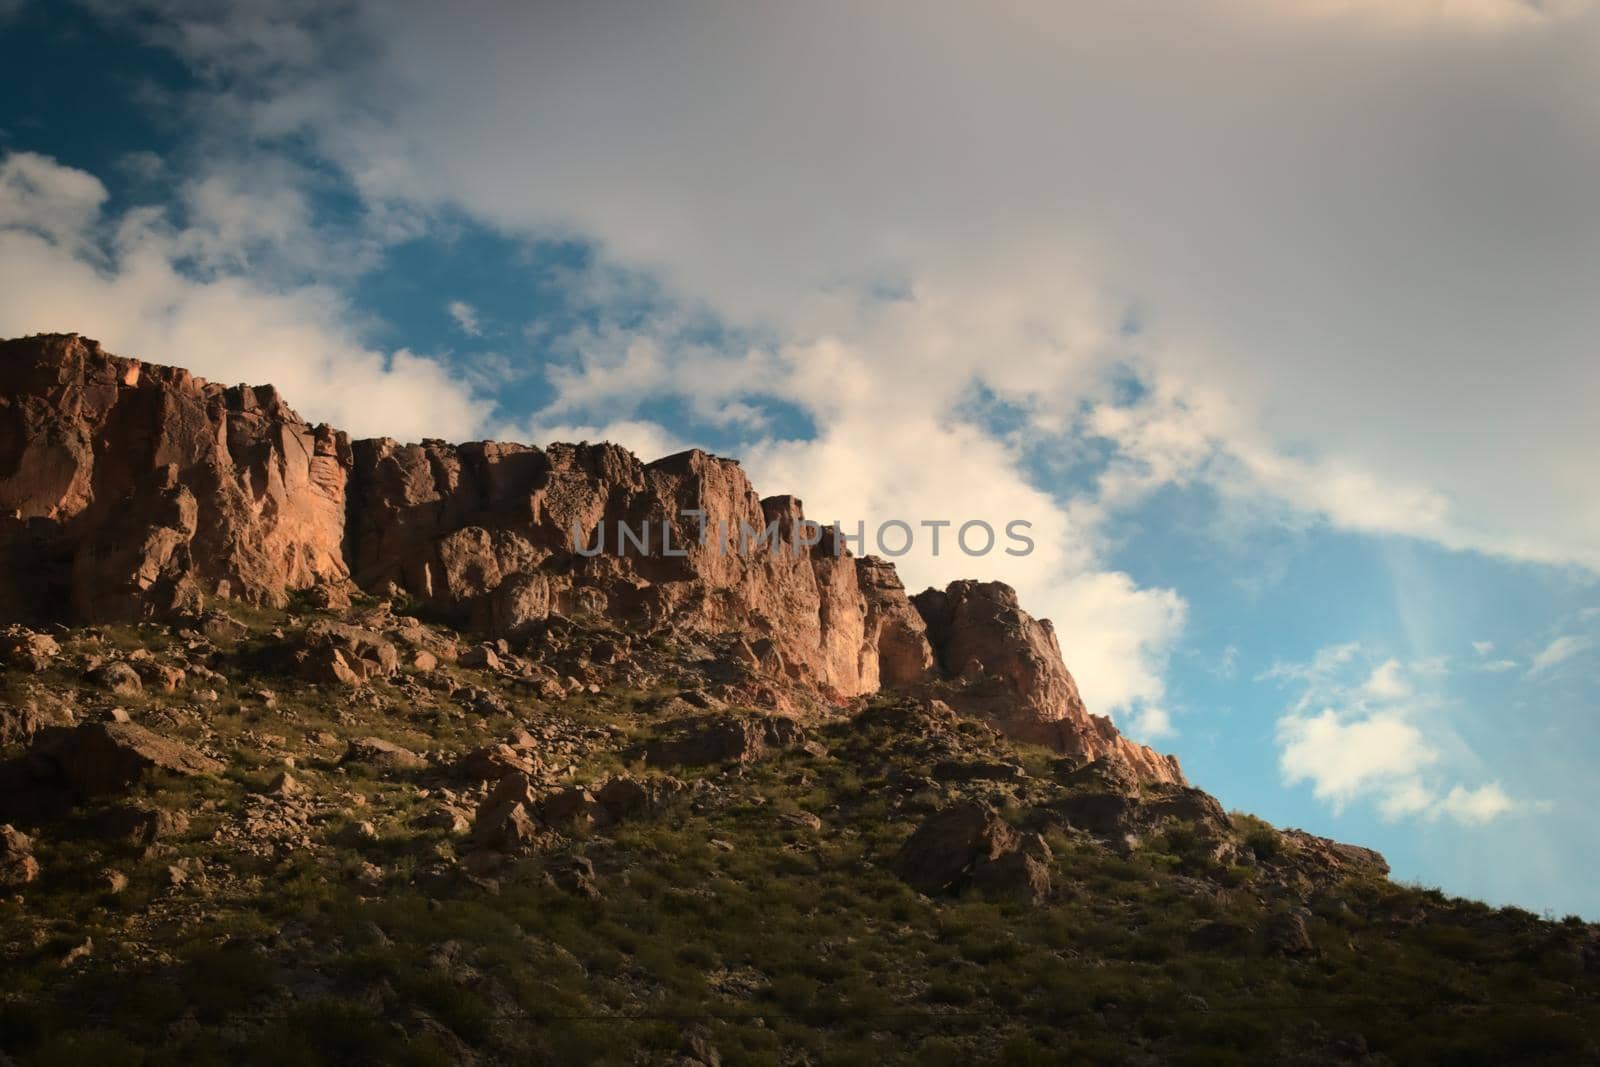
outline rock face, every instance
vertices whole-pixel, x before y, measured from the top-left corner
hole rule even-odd
[[[45,335],[0,343],[0,620],[123,621],[198,614],[209,596],[282,604],[299,589],[326,608],[347,604],[350,580],[371,593],[407,596],[435,616],[481,633],[514,640],[536,634],[550,618],[592,616],[646,630],[665,626],[682,635],[733,636],[751,672],[802,686],[834,705],[885,688],[913,688],[950,674],[961,680],[953,701],[1008,733],[1086,759],[1115,757],[1141,778],[1181,782],[1176,761],[1122,739],[1108,719],[1087,714],[1049,625],[1022,612],[1008,586],[963,582],[909,600],[891,563],[851,556],[789,496],[758,497],[737,462],[693,450],[645,464],[619,446],[363,441],[301,421],[270,386],[224,388],[179,370],[112,356],[79,335]],[[300,660],[305,674],[328,683],[357,685],[397,669],[394,647],[332,624],[309,638]],[[23,658],[46,663],[49,645],[42,641]]]
[[[1122,737],[1109,718],[1089,713],[1063,660],[1056,636],[1049,620],[1036,620],[1020,608],[1015,591],[1002,583],[956,581],[944,590],[928,589],[913,599],[943,670],[961,682],[947,698],[961,710],[986,718],[1009,737],[1036,742],[1088,762],[1105,759],[1126,766],[1137,778],[1159,782],[1184,783],[1178,761]]]
[[[354,578],[367,589],[400,588],[440,615],[488,633],[516,637],[552,615],[601,615],[619,621],[715,633],[742,632],[771,642],[765,666],[839,698],[871,693],[882,684],[910,684],[928,675],[933,663],[920,618],[910,607],[891,565],[835,552],[830,531],[800,536],[819,543],[796,546],[796,531],[804,521],[800,502],[791,497],[758,498],[737,462],[693,450],[646,464],[614,445],[553,445],[547,449],[496,443],[404,445],[386,439],[355,442],[348,546]]]
[[[15,620],[48,616],[67,606],[77,620],[133,620],[197,608],[203,595],[222,594],[280,603],[287,591],[346,576],[341,548],[348,449],[346,438],[326,427],[311,428],[283,403],[273,388],[221,387],[177,369],[118,358],[78,335],[49,335],[0,343],[0,614]]]

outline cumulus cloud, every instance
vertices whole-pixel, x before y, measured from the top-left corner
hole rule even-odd
[[[1297,695],[1277,724],[1281,771],[1286,785],[1310,784],[1313,794],[1338,812],[1355,802],[1370,802],[1385,820],[1447,818],[1463,824],[1483,824],[1508,813],[1534,807],[1510,797],[1496,781],[1472,787],[1448,780],[1478,761],[1440,713],[1442,704],[1423,692],[1418,682],[1437,675],[1435,662],[1404,664],[1391,656],[1366,667],[1368,659],[1359,644],[1349,643],[1325,647],[1307,664],[1278,664],[1258,678],[1298,687]]]
[[[1131,365],[1158,403],[1108,433],[1150,485],[1181,478],[1271,497],[1350,529],[1414,536],[1511,557],[1600,568],[1600,514],[1586,506],[1600,434],[1585,405],[1600,383],[1586,340],[1600,332],[1600,217],[1590,176],[1600,168],[1595,4],[1520,0],[1317,0],[1313,4],[1178,0],[1143,5],[1013,3],[995,12],[953,2],[741,7],[705,21],[656,8],[619,17],[606,5],[423,4],[353,3],[348,20],[307,20],[308,6],[144,4],[167,17],[140,26],[216,77],[217,120],[265,138],[303,137],[352,180],[375,215],[444,206],[516,232],[592,239],[613,262],[648,271],[727,318],[798,340],[819,333],[819,294],[886,294],[936,284],[948,299],[1011,315],[1022,332],[1090,289],[1107,295],[1137,336],[1075,368],[1079,387]],[[1037,430],[1061,421],[1059,397],[1014,380]],[[1052,356],[1038,365],[1058,383]]]
[[[1593,6],[1493,0],[1328,0],[1308,6],[1229,0],[1159,0],[1155,5],[894,3],[735,7],[711,22],[652,7],[620,17],[607,5],[422,4],[357,2],[336,33],[310,33],[298,7],[156,5],[173,17],[150,31],[214,76],[215,119],[262,139],[311,144],[352,182],[374,218],[453,209],[516,234],[581,238],[759,343],[726,347],[654,323],[595,332],[553,381],[559,400],[535,421],[576,428],[639,425],[642,390],[668,390],[700,417],[745,434],[763,488],[798,490],[825,513],[1027,511],[1048,529],[1032,562],[984,561],[1060,625],[1070,661],[1101,706],[1162,707],[1161,665],[1184,612],[1176,592],[1144,589],[1104,565],[1103,517],[1166,484],[1197,484],[1354,530],[1421,537],[1451,547],[1600,569],[1600,513],[1589,505],[1600,432],[1588,409],[1600,377],[1586,340],[1600,334],[1600,217],[1590,176],[1600,170]],[[1111,451],[1090,495],[1040,492],[1018,438],[1061,445],[1087,433]],[[763,395],[800,407],[816,435],[785,441],[763,423]],[[1009,435],[962,413],[974,392],[1008,405],[1022,427]],[[941,581],[951,561],[907,560],[914,581]]]
[[[1600,565],[1600,519],[1579,506],[1598,442],[1580,403],[1600,382],[1578,339],[1595,334],[1599,235],[1587,177],[1600,161],[1592,96],[1593,5],[1484,0],[1275,4],[1216,2],[1157,6],[1015,4],[996,14],[953,4],[745,8],[706,26],[660,10],[617,19],[600,5],[574,9],[372,4],[353,26],[377,42],[370,69],[317,64],[307,35],[258,10],[212,18],[191,7],[178,46],[207,63],[273,73],[275,94],[245,114],[266,132],[307,131],[375,203],[451,204],[516,231],[591,236],[617,261],[650,268],[735,321],[759,321],[791,334],[813,332],[818,292],[893,290],[939,278],[956,300],[1009,284],[1030,295],[1011,308],[1024,326],[1072,295],[1036,283],[1081,272],[1138,312],[1142,340],[1127,355],[1170,398],[1217,388],[1231,403],[1166,470],[1271,494],[1355,529],[1397,532],[1524,558]],[[818,92],[813,71],[827,67],[828,92]]]
[[[0,228],[26,233],[75,254],[87,253],[90,232],[108,195],[99,179],[83,171],[57,165],[53,159],[30,152],[13,152],[0,161]]]
[[[0,162],[0,337],[69,330],[95,337],[117,354],[185,366],[213,380],[275,384],[309,418],[326,421],[358,435],[468,436],[483,423],[489,409],[439,364],[405,350],[385,354],[363,347],[351,329],[351,311],[333,291],[313,284],[276,290],[225,268],[227,227],[203,232],[172,227],[162,212],[137,207],[109,217],[102,212],[106,191],[94,176],[34,154],[14,153]],[[180,268],[200,248],[215,254],[212,269],[198,277]],[[254,225],[231,233],[259,237],[264,231]],[[236,219],[241,215],[231,206],[223,215]]]
[[[1517,805],[1496,782],[1490,782],[1473,790],[1457,785],[1438,803],[1442,812],[1462,822],[1478,824],[1488,822],[1515,809]]]
[[[1439,757],[1419,729],[1393,712],[1350,716],[1330,708],[1313,715],[1289,716],[1279,722],[1279,736],[1282,747],[1281,764],[1287,785],[1311,781],[1315,795],[1339,808],[1375,786],[1381,787],[1386,802],[1389,794],[1406,795],[1420,788],[1414,776]]]

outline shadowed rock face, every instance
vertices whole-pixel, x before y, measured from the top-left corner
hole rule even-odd
[[[693,449],[646,464],[616,445],[599,445],[356,441],[328,427],[306,425],[269,386],[224,388],[179,370],[116,357],[78,335],[45,335],[0,343],[0,620],[121,621],[191,614],[213,595],[281,605],[294,590],[354,583],[373,593],[404,594],[464,628],[514,638],[534,633],[549,616],[593,616],[630,625],[745,637],[753,669],[809,687],[832,703],[956,675],[955,701],[1009,733],[1075,755],[1120,761],[1139,777],[1181,782],[1176,761],[1122,739],[1108,719],[1087,714],[1048,623],[1029,618],[1008,586],[963,582],[909,600],[891,563],[835,550],[831,530],[808,536],[801,502],[792,496],[758,497],[738,463]],[[644,547],[620,544],[619,525],[648,538]]]
[[[948,697],[959,709],[985,718],[1010,737],[1039,743],[1086,761],[1105,759],[1128,766],[1138,778],[1183,784],[1184,780],[1176,758],[1159,754],[1122,736],[1107,717],[1089,713],[1062,658],[1055,632],[1048,620],[1037,620],[1020,608],[1015,591],[1004,584],[957,580],[944,590],[928,589],[913,599],[926,624],[928,635],[944,672],[962,682]]]

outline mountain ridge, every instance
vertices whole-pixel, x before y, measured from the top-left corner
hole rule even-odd
[[[635,626],[742,634],[760,671],[783,682],[761,696],[767,704],[792,712],[792,683],[833,707],[877,692],[961,680],[945,697],[1010,734],[1089,761],[1108,757],[1153,781],[1185,782],[1177,760],[1133,742],[1084,706],[1049,623],[1027,615],[1009,586],[965,581],[909,598],[889,560],[851,556],[826,527],[797,549],[803,506],[795,496],[758,496],[736,461],[691,449],[646,463],[612,444],[402,443],[386,438],[352,440],[341,430],[305,422],[272,385],[224,387],[177,368],[117,356],[79,334],[44,334],[0,343],[0,618],[14,622],[166,619],[200,613],[208,601],[238,599],[280,607],[304,589],[341,602],[354,590],[414,600],[429,614],[490,637],[517,640],[551,614],[596,616]],[[613,524],[670,531],[682,554],[579,553]],[[740,531],[776,527],[786,551],[748,551]],[[939,616],[937,648],[929,639],[928,615]]]

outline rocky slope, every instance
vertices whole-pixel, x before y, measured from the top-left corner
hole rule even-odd
[[[358,594],[348,608],[231,608],[175,623],[6,630],[0,656],[0,1063],[73,1064],[1059,1063],[1579,1063],[1600,1055],[1600,929],[1573,918],[1560,923],[1389,882],[1380,855],[1226,811],[1199,789],[1137,778],[1120,759],[1085,761],[1006,737],[928,692],[881,692],[853,714],[792,719],[743,703],[759,674],[735,635],[648,634],[600,620],[545,619],[522,642],[486,642]]]
[[[890,563],[835,554],[826,538],[798,552],[719,552],[681,512],[703,511],[711,528],[773,524],[785,538],[805,521],[799,500],[756,497],[736,463],[694,451],[647,464],[612,446],[358,442],[301,421],[270,389],[220,388],[179,371],[117,358],[70,334],[0,343],[0,962],[0,1067],[10,1064],[1047,1063],[1570,1063],[1600,1060],[1600,930],[1391,883],[1379,854],[1231,812],[1184,780],[1175,760],[1132,743],[1084,707],[1049,622],[1030,617],[1007,586],[966,581],[908,598]],[[593,544],[613,521],[666,523],[681,554],[575,551],[572,524]]]
[[[1109,757],[1152,780],[1182,782],[1176,760],[1130,742],[1084,708],[1049,625],[1026,616],[1009,588],[964,583],[909,599],[889,562],[836,551],[829,531],[808,532],[800,500],[786,496],[759,498],[736,462],[693,450],[646,464],[616,446],[355,442],[336,429],[307,426],[270,387],[221,387],[177,369],[116,357],[78,335],[46,335],[0,343],[0,620],[98,622],[191,617],[219,599],[282,606],[295,591],[313,590],[323,603],[343,602],[350,588],[413,600],[430,616],[491,636],[522,641],[549,617],[598,618],[641,629],[741,637],[741,653],[760,670],[753,699],[795,713],[809,703],[832,707],[888,688],[942,687],[947,699],[1016,736],[1089,760]],[[648,540],[643,547],[620,543],[623,526]],[[771,526],[777,539],[748,547]]]

